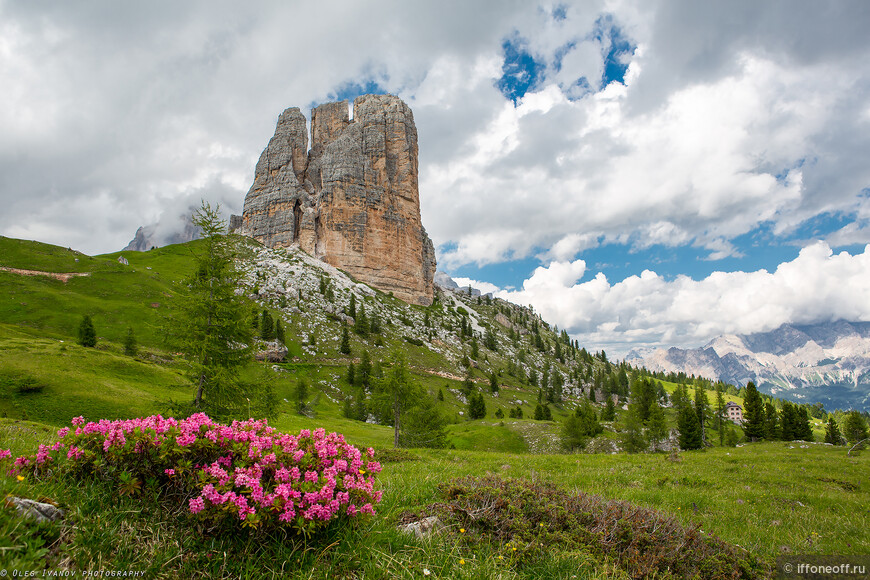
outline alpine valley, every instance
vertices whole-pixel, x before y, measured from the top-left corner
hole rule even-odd
[[[784,325],[772,331],[745,335],[723,335],[696,349],[669,348],[646,352],[633,351],[626,357],[627,361],[654,371],[675,372],[706,377],[742,386],[753,380],[761,391],[802,403],[822,403],[827,408],[870,410],[870,322],[839,321],[807,325]]]

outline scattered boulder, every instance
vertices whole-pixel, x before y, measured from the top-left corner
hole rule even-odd
[[[398,530],[403,533],[416,536],[419,539],[424,539],[440,532],[445,527],[437,516],[430,516],[411,523],[403,524],[398,526]]]
[[[288,352],[287,347],[277,341],[273,341],[269,342],[261,343],[261,347],[255,355],[255,359],[259,361],[266,361],[275,363],[284,361]]]
[[[6,503],[8,507],[14,507],[17,513],[22,517],[34,520],[39,523],[58,520],[64,518],[64,511],[52,504],[39,502],[24,498],[10,496],[6,498]]]

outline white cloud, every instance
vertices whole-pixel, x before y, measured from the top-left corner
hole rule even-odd
[[[700,281],[682,275],[669,282],[651,270],[612,284],[600,273],[586,282],[578,282],[587,271],[583,260],[571,262],[553,262],[546,267],[538,267],[520,291],[497,291],[496,296],[518,303],[532,305],[545,319],[555,323],[594,348],[609,347],[624,355],[633,345],[699,346],[719,334],[765,332],[787,323],[809,323],[841,319],[870,321],[870,244],[861,254],[833,253],[827,244],[820,242],[803,248],[796,259],[782,264],[773,272],[716,272]]]

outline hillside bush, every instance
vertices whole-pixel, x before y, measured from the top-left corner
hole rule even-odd
[[[507,563],[517,569],[531,568],[551,558],[552,552],[588,553],[600,561],[611,560],[631,578],[665,577],[692,578],[767,578],[771,572],[764,562],[743,548],[731,545],[694,527],[686,527],[674,518],[654,510],[579,492],[570,493],[546,482],[501,478],[496,476],[476,477],[468,476],[438,486],[446,501],[429,505],[419,514],[404,513],[402,520],[413,520],[429,514],[437,515],[460,542],[470,546],[485,545],[507,554]]]
[[[257,529],[284,529],[308,536],[334,521],[348,521],[362,515],[374,515],[374,507],[381,499],[381,492],[374,488],[375,476],[381,469],[371,448],[364,454],[338,434],[304,429],[297,435],[284,434],[267,425],[267,420],[251,420],[223,425],[200,413],[180,421],[158,415],[130,420],[87,422],[81,417],[72,420],[72,426],[61,429],[54,444],[40,445],[36,454],[15,458],[11,472],[39,479],[70,478],[74,483],[92,478],[115,482],[121,495],[139,495],[146,488],[165,491],[164,497],[186,502],[190,513],[218,528],[242,526]]]

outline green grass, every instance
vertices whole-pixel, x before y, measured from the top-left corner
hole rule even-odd
[[[53,499],[70,511],[66,523],[41,526],[21,523],[4,510],[0,511],[0,541],[0,562],[33,569],[72,566],[83,569],[97,566],[146,570],[150,577],[278,577],[313,578],[342,577],[419,577],[425,567],[438,577],[517,578],[566,577],[572,565],[590,578],[626,577],[600,559],[584,553],[553,552],[548,559],[523,566],[497,559],[511,554],[509,548],[498,544],[469,547],[454,530],[426,543],[396,533],[396,524],[404,512],[417,512],[442,499],[438,485],[463,476],[497,476],[551,482],[570,492],[580,491],[655,509],[770,561],[780,554],[865,554],[870,552],[870,454],[847,457],[844,449],[827,446],[762,443],[736,448],[683,453],[677,463],[661,455],[540,455],[452,450],[413,450],[409,455],[417,460],[386,462],[379,480],[385,495],[377,516],[353,528],[328,530],[324,536],[308,541],[280,538],[213,537],[203,531],[180,509],[153,510],[138,500],[121,498],[103,482],[79,485],[0,478],[0,493]],[[0,446],[21,453],[48,439],[51,430],[34,423],[0,421]],[[348,438],[380,443],[390,434],[383,428],[366,426],[373,434],[347,432]],[[309,421],[291,427],[288,420],[286,429],[317,426]],[[330,430],[339,423],[323,422]]]

